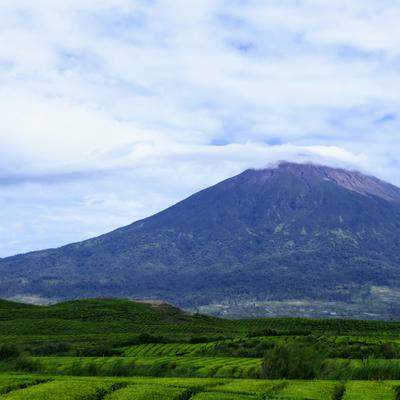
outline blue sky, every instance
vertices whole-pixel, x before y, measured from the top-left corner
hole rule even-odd
[[[97,235],[156,212],[194,192],[250,167],[260,168],[278,160],[311,161],[359,169],[400,185],[399,155],[400,51],[400,3],[392,0],[229,0],[99,0],[95,2],[87,0],[1,0],[0,5],[0,192],[0,256],[55,246]]]

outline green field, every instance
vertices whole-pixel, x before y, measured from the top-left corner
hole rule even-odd
[[[244,399],[319,400],[336,400],[338,386],[344,388],[342,399],[347,400],[359,399],[368,400],[396,400],[400,381],[379,382],[359,381],[351,381],[344,384],[334,381],[268,380],[244,380],[177,378],[93,378],[48,376],[32,378],[28,375],[0,375],[0,399],[15,400],[43,400],[48,399],[71,400],[96,400],[100,399],[111,400],[153,400],[164,399],[168,400],[201,399],[205,400]],[[25,386],[21,386],[21,382],[26,382]]]
[[[0,399],[80,399],[84,400],[157,399],[217,399],[347,400],[358,399],[400,400],[400,322],[301,319],[281,318],[250,320],[227,320],[201,315],[191,315],[166,304],[148,304],[122,300],[83,300],[42,307],[0,301]]]

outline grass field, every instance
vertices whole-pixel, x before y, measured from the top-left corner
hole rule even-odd
[[[47,307],[30,306],[0,300],[0,399],[64,400],[185,399],[203,400],[246,399],[265,400],[270,399],[293,400],[400,400],[400,322],[378,321],[316,320],[281,318],[231,321],[200,315],[191,315],[168,305],[152,305],[123,300],[85,300],[68,302]]]

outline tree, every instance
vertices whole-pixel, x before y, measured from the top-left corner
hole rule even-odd
[[[293,379],[311,379],[318,376],[322,369],[325,356],[322,350],[311,345],[308,346],[304,344],[292,343],[288,343],[290,344],[278,345],[266,352],[263,361],[263,375],[265,378],[276,379],[284,378]]]

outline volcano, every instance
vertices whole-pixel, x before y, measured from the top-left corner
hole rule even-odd
[[[317,165],[282,162],[276,167],[259,170],[251,169],[199,192],[155,215],[95,238],[61,247],[0,259],[0,297],[15,299],[39,298],[51,301],[93,297],[122,297],[140,299],[160,299],[188,309],[196,309],[233,316],[238,315],[313,315],[400,318],[400,188],[359,172]]]

